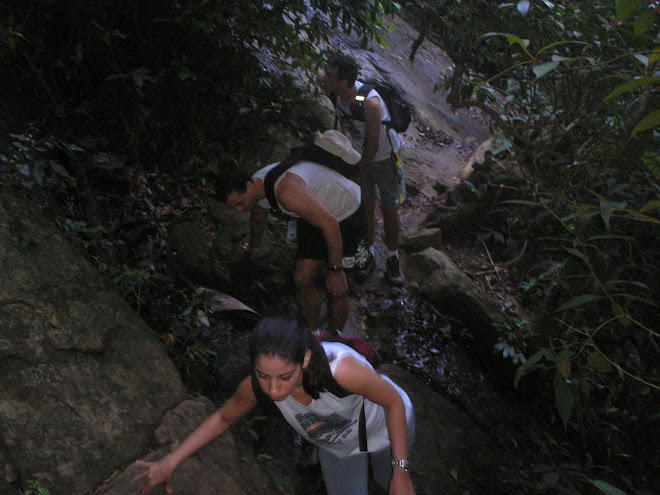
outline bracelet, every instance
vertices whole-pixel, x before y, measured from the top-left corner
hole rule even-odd
[[[399,460],[393,460],[391,461],[391,465],[394,469],[394,467],[399,467],[403,469],[403,470],[407,472],[408,471],[410,467],[410,463],[408,459],[407,458],[403,458]]]
[[[345,270],[344,269],[342,265],[335,265],[331,266],[329,265],[328,267],[330,271],[331,271],[335,273],[341,273]]]

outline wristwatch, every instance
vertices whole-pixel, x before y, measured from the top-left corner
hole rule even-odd
[[[330,270],[336,273],[341,273],[345,270],[344,269],[342,265],[334,265],[332,266],[328,266],[329,270]]]
[[[392,460],[390,465],[394,468],[395,467],[399,467],[403,469],[404,471],[408,471],[410,466],[410,462],[407,458],[403,458],[399,460]]]

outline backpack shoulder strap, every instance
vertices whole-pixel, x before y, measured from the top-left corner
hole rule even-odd
[[[360,452],[367,452],[368,448],[366,428],[365,401],[364,396],[363,398],[359,415],[358,428],[358,434],[359,448]],[[326,390],[337,397],[345,397],[353,394],[345,390],[334,378],[331,373],[332,382],[326,385]],[[319,337],[319,341],[338,342],[346,344],[353,347],[340,339],[336,339],[332,336],[325,336],[323,337]]]
[[[307,146],[300,146],[291,149],[288,157],[283,160],[269,171],[264,178],[264,186],[266,198],[274,213],[283,213],[278,204],[275,192],[275,183],[279,177],[291,167],[300,161],[306,147]]]
[[[363,97],[362,101],[365,101],[364,100],[371,90],[375,89],[375,85],[371,84],[364,83],[361,87],[357,92],[357,95]]]
[[[364,102],[368,93],[376,87],[371,84],[364,83],[357,92],[355,99],[349,106],[350,111],[351,119],[359,121],[364,121]]]

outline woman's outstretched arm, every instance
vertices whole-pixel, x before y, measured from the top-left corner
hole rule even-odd
[[[175,469],[182,461],[226,431],[231,425],[244,416],[257,405],[257,400],[252,389],[251,380],[249,376],[241,382],[233,395],[222,406],[209,416],[169,454],[156,462],[149,462],[142,460],[135,462],[139,466],[146,469],[133,480],[142,482],[139,494],[147,495],[153,488],[161,483],[166,482],[166,493],[172,493],[171,481]]]

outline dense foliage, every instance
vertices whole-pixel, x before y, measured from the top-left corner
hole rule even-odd
[[[235,158],[255,143],[267,141],[269,128],[278,122],[304,122],[303,106],[293,103],[303,100],[301,90],[295,83],[300,73],[315,74],[323,61],[316,47],[329,31],[339,27],[366,40],[378,35],[380,13],[392,7],[389,2],[357,1],[342,5],[328,0],[256,2],[203,0],[126,2],[103,0],[89,5],[65,0],[11,0],[0,5],[0,57],[10,82],[44,106],[55,119],[40,124],[39,128],[69,125],[71,135],[85,135],[85,142],[98,151],[108,147],[151,169],[183,168],[194,157],[207,159],[221,151]]]
[[[494,147],[496,174],[512,174],[511,164],[526,181],[514,199],[498,204],[499,223],[479,238],[508,243],[524,240],[527,248],[519,271],[520,294],[527,307],[540,315],[535,325],[521,325],[511,345],[499,344],[506,354],[515,357],[538,345],[518,371],[516,384],[524,383],[526,374],[541,370],[549,378],[547,391],[569,435],[582,437],[580,443],[592,462],[631,471],[625,461],[641,450],[649,461],[648,470],[657,469],[657,458],[653,458],[655,408],[660,383],[657,376],[658,330],[660,167],[657,126],[660,122],[658,2],[634,0],[604,1],[568,1],[526,0],[506,4],[479,0],[445,1],[428,0],[412,3],[409,14],[424,36],[437,41],[451,55],[456,67],[438,83],[455,107],[476,106],[489,113],[500,130],[499,145]],[[573,477],[557,465],[547,470],[554,482],[527,487],[542,493],[576,493],[589,480]],[[646,482],[622,476],[619,484],[631,491],[644,487]]]

